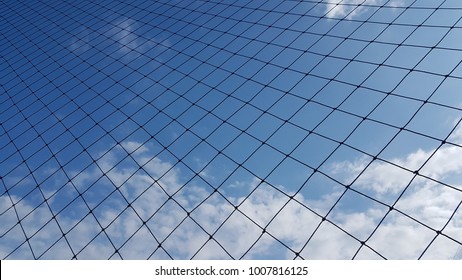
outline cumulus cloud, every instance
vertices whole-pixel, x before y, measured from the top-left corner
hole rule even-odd
[[[83,259],[109,258],[142,259],[150,258],[159,259],[171,258],[184,259],[270,258],[293,259],[298,251],[301,257],[312,259],[328,259],[375,258],[414,259],[419,257],[437,235],[434,230],[442,230],[446,236],[440,235],[427,250],[423,257],[442,259],[457,257],[460,245],[453,240],[462,241],[462,215],[458,212],[451,218],[462,198],[461,192],[421,177],[414,181],[395,206],[400,212],[391,211],[371,237],[377,226],[389,209],[376,203],[356,208],[341,200],[324,222],[320,214],[326,212],[340,194],[332,194],[313,200],[300,194],[291,199],[284,193],[284,186],[273,187],[255,178],[247,182],[241,181],[229,182],[235,187],[256,190],[248,197],[237,196],[230,192],[224,198],[202,181],[186,180],[180,168],[153,155],[149,146],[131,140],[102,153],[97,166],[90,168],[74,178],[73,184],[79,189],[92,185],[83,196],[89,202],[92,214],[79,198],[54,220],[45,203],[35,207],[26,199],[13,207],[8,197],[2,196],[0,221],[4,226],[0,248],[1,258],[71,258],[74,254]],[[359,191],[368,190],[379,199],[401,191],[396,185],[406,185],[410,180],[408,172],[399,172],[390,164],[378,162],[361,175],[353,186]],[[426,172],[439,179],[457,172],[459,165],[440,168],[441,164],[455,153],[452,146],[441,148],[442,156],[433,156],[435,162],[428,161]],[[332,167],[331,172],[355,173],[366,165],[363,159],[350,162],[337,162]],[[415,167],[423,163],[419,158],[428,158],[432,151],[419,150],[397,160],[402,164]],[[14,209],[23,214],[21,224],[30,239],[28,243],[17,222]],[[65,232],[73,254],[60,230]],[[365,246],[361,246],[361,240],[367,241]],[[35,255],[30,254],[29,243]]]
[[[461,174],[462,166],[460,161],[462,149],[456,145],[446,144],[435,150],[426,150],[419,149],[403,157],[395,157],[388,162],[377,160],[370,163],[368,159],[362,158],[352,161],[338,162],[332,165],[332,173],[337,174],[342,174],[354,183],[352,187],[361,192],[369,195],[389,205],[396,203],[395,208],[405,215],[392,211],[393,215],[388,216],[371,239],[369,245],[390,258],[418,258],[435,235],[435,231],[442,230],[449,238],[443,247],[436,247],[438,242],[434,243],[426,253],[425,258],[441,258],[444,254],[446,259],[456,256],[461,244],[448,242],[452,238],[460,243],[462,240],[460,211],[459,206],[462,200],[462,187]],[[451,139],[457,140],[461,129],[455,130]],[[420,175],[414,175],[413,170],[418,170]],[[356,218],[360,224],[365,223],[360,221]],[[364,229],[368,226],[360,226]],[[447,237],[438,237],[442,239]],[[455,213],[454,217],[450,217]]]

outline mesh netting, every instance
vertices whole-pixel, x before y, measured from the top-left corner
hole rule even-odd
[[[0,0],[0,259],[458,259],[462,258],[462,91],[462,0],[421,0],[233,1],[49,0],[25,1]]]

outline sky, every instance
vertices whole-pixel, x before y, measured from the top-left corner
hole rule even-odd
[[[208,1],[35,1],[3,1],[0,11],[0,225],[0,259],[462,259],[462,98],[459,93],[462,86],[461,15],[462,4],[455,0]]]

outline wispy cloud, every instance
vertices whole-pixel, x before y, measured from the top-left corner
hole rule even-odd
[[[82,53],[86,51],[91,48],[91,42],[90,35],[91,33],[89,29],[85,27],[81,27],[76,29],[77,31],[76,35],[72,37],[69,43],[69,50],[76,53]]]
[[[341,19],[343,18],[352,19],[362,14],[368,10],[372,5],[382,5],[386,3],[386,6],[393,7],[399,7],[403,5],[403,0],[394,0],[390,1],[386,0],[335,0],[333,1],[327,1],[330,3],[325,5],[325,16],[329,18],[337,18]]]
[[[114,26],[108,33],[109,36],[120,45],[118,51],[130,56],[131,59],[140,55],[147,51],[154,50],[159,54],[163,52],[167,49],[171,47],[171,42],[167,39],[163,39],[159,37],[150,38],[146,38],[145,36],[138,35],[137,30],[139,24],[134,20],[130,18],[122,18],[114,22]]]
[[[132,59],[137,57],[148,51],[154,51],[153,53],[161,54],[166,50],[171,47],[171,42],[167,39],[160,37],[147,38],[145,34],[142,36],[136,32],[139,25],[136,20],[122,17],[109,24],[110,29],[102,34],[85,27],[78,28],[75,36],[73,36],[69,43],[69,49],[73,52],[81,54],[91,48],[95,47],[94,44],[93,39],[99,37],[105,37],[117,44],[117,52],[121,53],[124,57]],[[113,52],[113,48],[109,48],[109,52]],[[161,60],[161,56],[157,59]]]

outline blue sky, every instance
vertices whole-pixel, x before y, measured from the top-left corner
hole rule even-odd
[[[134,1],[26,2],[7,1],[1,9],[0,144],[0,258],[89,259],[191,259],[272,259],[384,259],[443,259],[460,258],[462,248],[461,181],[462,128],[460,124],[462,100],[457,91],[462,87],[460,2],[456,1],[352,0],[334,1]]]

